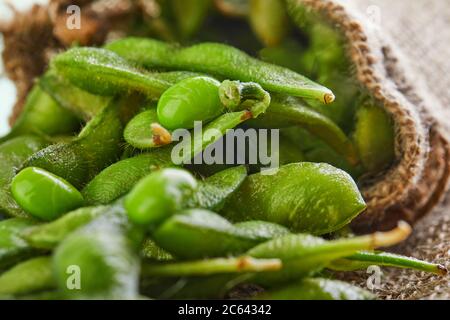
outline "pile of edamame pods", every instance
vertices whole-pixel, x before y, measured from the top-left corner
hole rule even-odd
[[[394,131],[391,119],[370,95],[353,82],[342,36],[320,19],[305,18],[300,9],[280,0],[249,1],[219,1],[221,10],[238,16],[225,19],[212,12],[211,1],[166,1],[163,8],[173,14],[163,15],[165,31],[150,37],[125,37],[99,47],[73,47],[53,57],[46,71],[36,82],[27,99],[24,110],[9,134],[0,139],[0,299],[195,299],[224,298],[244,284],[257,286],[255,299],[374,299],[374,294],[333,278],[336,272],[362,270],[372,265],[404,268],[443,275],[447,270],[440,265],[377,250],[397,244],[407,238],[412,229],[401,221],[394,230],[358,236],[349,232],[349,223],[367,208],[357,184],[361,177],[379,174],[394,162]],[[262,164],[240,165],[203,164],[183,165],[223,139],[229,129],[280,129],[279,168],[261,171]],[[187,143],[175,141],[174,135],[179,128],[194,132],[196,120],[204,124],[203,133]],[[242,25],[242,33],[221,42],[222,33],[227,34],[229,23]],[[173,150],[184,146],[181,165],[173,160]],[[170,28],[177,42],[162,41]],[[207,135],[207,129],[213,129],[219,134]]]

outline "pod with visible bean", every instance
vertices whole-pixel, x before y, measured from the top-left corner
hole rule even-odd
[[[259,83],[264,89],[274,92],[319,100],[324,103],[331,103],[336,99],[330,90],[312,81],[303,76],[288,69],[260,61],[249,56],[241,50],[220,43],[204,43],[185,48],[180,48],[176,46],[155,40],[139,38],[126,38],[109,43],[106,48],[115,52],[126,59],[149,68],[162,68],[180,70],[186,70],[205,73],[242,81]]]
[[[194,193],[197,186],[197,180],[187,171],[179,169],[163,169],[152,173],[137,183],[125,199],[125,207],[129,217],[132,222],[138,225],[149,227],[153,227],[159,224],[179,210],[187,203],[187,199]]]
[[[44,220],[53,220],[67,212],[82,206],[84,202],[83,197],[79,191],[69,183],[63,179],[45,170],[34,167],[28,167],[19,172],[13,179],[11,185],[11,191],[13,196],[16,201],[27,213],[36,218]]]
[[[20,217],[29,217],[15,201],[11,193],[10,184],[16,173],[17,168],[20,168],[27,159],[35,153],[44,148],[49,144],[45,139],[33,136],[20,136],[7,141],[0,145],[0,213],[3,213],[9,216]]]

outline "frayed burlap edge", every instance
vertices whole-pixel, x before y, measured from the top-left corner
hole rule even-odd
[[[356,78],[380,103],[393,118],[396,132],[396,163],[386,172],[361,189],[369,209],[354,221],[353,226],[360,231],[391,228],[401,219],[413,223],[427,213],[440,201],[448,187],[450,159],[450,151],[445,129],[441,126],[433,115],[439,106],[428,100],[417,86],[410,81],[404,67],[398,58],[395,45],[377,27],[361,17],[349,7],[335,0],[290,0],[289,5],[302,5],[306,8],[318,12],[342,31],[347,41],[349,55],[356,68]]]
[[[373,25],[361,18],[350,8],[341,4],[335,0],[289,0],[289,5],[303,5],[311,10],[318,11],[329,21],[340,29],[347,39],[349,55],[356,67],[356,76],[360,83],[374,96],[393,118],[396,131],[396,163],[386,172],[363,186],[363,194],[368,204],[368,210],[355,220],[353,225],[361,231],[392,228],[400,218],[412,223],[427,213],[440,201],[448,186],[450,155],[448,141],[444,130],[433,115],[438,108],[437,104],[423,94],[418,86],[410,80],[411,73],[406,75],[393,43]],[[52,0],[49,8],[36,6],[29,13],[18,14],[12,25],[4,29],[6,49],[3,55],[8,75],[14,80],[19,90],[19,101],[12,119],[19,113],[25,97],[31,87],[34,78],[42,73],[51,55],[56,51],[65,48],[64,35],[55,34],[58,7],[64,4],[66,0]],[[126,16],[136,14],[136,7],[131,0],[101,0],[95,2],[97,7],[93,7],[90,0],[79,0],[80,5],[84,4],[93,23],[100,21],[101,28],[89,30],[97,39],[85,40],[86,44],[98,43],[104,40],[108,31],[114,30],[115,25],[112,20],[124,20]]]

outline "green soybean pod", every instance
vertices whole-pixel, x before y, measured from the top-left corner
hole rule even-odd
[[[25,240],[21,238],[21,233],[28,228],[37,225],[36,221],[30,219],[20,218],[13,218],[1,221],[0,222],[0,269],[3,269],[36,253]]]
[[[124,137],[125,141],[135,148],[142,149],[147,149],[160,147],[171,143],[172,141],[171,133],[164,127],[160,125],[156,109],[152,109],[141,112],[132,119],[130,121],[125,128],[124,133]]]
[[[282,227],[265,222],[253,222],[253,224],[236,227],[227,220],[215,213],[202,209],[191,209],[180,212],[163,222],[152,234],[152,238],[156,244],[169,252],[178,258],[189,259],[194,259],[208,257],[216,257],[240,254],[260,243],[288,233],[287,229]]]
[[[24,239],[28,245],[34,248],[45,249],[53,249],[71,233],[81,227],[86,225],[101,215],[111,210],[109,206],[99,206],[95,207],[83,207],[68,213],[61,217],[51,222],[37,225],[27,228],[20,232],[20,237]]]
[[[138,225],[152,227],[159,224],[179,210],[187,203],[187,199],[192,195],[197,186],[197,182],[193,176],[187,171],[180,169],[164,169],[150,174],[137,183],[127,196],[125,200],[125,207],[129,217],[132,222]]]
[[[52,258],[52,265],[58,288],[66,298],[75,299],[136,299],[138,295],[139,265],[136,243],[142,241],[141,236],[134,238],[125,213],[120,206],[113,206],[109,212],[99,217],[86,226],[72,233],[60,243],[56,249]],[[74,275],[79,276],[79,283],[73,278],[68,278]],[[72,290],[68,283],[75,288],[80,284],[79,290]],[[78,266],[74,270],[73,266]]]
[[[138,181],[150,173],[164,168],[174,166],[171,161],[171,148],[161,148],[148,153],[141,154],[134,157],[122,160],[111,165],[103,170],[82,189],[82,193],[87,203],[92,205],[103,204],[108,204],[129,192]]]
[[[28,167],[19,172],[13,179],[11,185],[11,191],[13,196],[16,201],[27,213],[36,218],[43,220],[53,220],[67,212],[82,206],[84,202],[83,197],[79,191],[69,183],[63,179],[45,170],[34,167]]]
[[[55,288],[55,284],[52,272],[51,263],[51,258],[47,257],[37,257],[18,264],[0,275],[0,296],[7,297],[32,293],[34,292],[47,290]]]
[[[272,98],[271,105],[263,115],[257,119],[251,120],[249,125],[261,128],[284,128],[298,126],[303,128],[326,143],[339,154],[345,157],[349,163],[356,164],[359,160],[358,155],[352,142],[340,128],[330,119],[316,111],[306,106],[303,102],[296,98],[292,97],[283,97],[275,94]],[[300,145],[304,141],[299,141]]]
[[[322,270],[329,265],[332,261],[349,256],[363,250],[372,250],[378,247],[385,247],[394,245],[406,239],[411,234],[411,227],[404,222],[400,222],[397,228],[388,232],[379,232],[372,234],[351,238],[334,240],[328,241],[318,237],[304,234],[291,234],[273,239],[259,245],[249,250],[246,254],[256,258],[277,258],[282,260],[283,268],[279,271],[271,273],[263,273],[256,276],[252,281],[259,284],[271,286],[310,276]]]
[[[5,136],[0,138],[0,143],[21,135],[43,134],[51,136],[58,135],[70,134],[76,131],[80,125],[80,121],[70,112],[63,108],[45,92],[41,89],[39,85],[35,85],[27,97],[25,103],[23,110],[11,129],[10,133]]]
[[[29,136],[27,135],[14,138],[1,144],[0,149],[0,213],[4,213],[8,216],[19,217],[29,217],[15,201],[12,196],[10,188],[10,184],[16,173],[17,168],[21,167],[26,160],[36,152],[44,148],[48,145],[48,142],[42,138],[34,136]]]
[[[197,77],[184,80],[176,84],[164,92],[158,102],[157,110],[159,122],[166,128],[172,130],[180,128],[190,129],[194,127],[194,121],[208,121],[215,118],[223,113],[224,109],[219,98],[219,90],[220,82],[210,77]]]
[[[363,165],[368,172],[379,172],[389,166],[395,160],[395,135],[393,123],[387,113],[380,107],[368,105],[363,105],[358,109],[356,117],[356,125],[353,138]]]
[[[285,37],[290,30],[289,19],[287,14],[285,5],[283,0],[250,0],[250,6],[249,19],[253,30],[265,46],[270,47],[278,45]]]
[[[410,269],[432,273],[439,275],[445,275],[449,272],[446,267],[442,265],[428,262],[396,254],[385,252],[374,252],[362,251],[345,258],[333,261],[326,268],[339,271],[345,271],[366,270],[369,266],[374,265],[390,267]]]
[[[126,59],[149,68],[161,68],[202,72],[230,79],[259,83],[264,89],[274,92],[319,100],[324,103],[331,103],[336,99],[330,90],[312,81],[303,76],[288,69],[260,61],[251,57],[242,51],[227,45],[215,43],[204,43],[185,48],[180,48],[176,46],[155,40],[135,38],[125,38],[108,44],[106,48],[117,53]]]
[[[257,296],[257,299],[278,300],[372,300],[376,297],[372,293],[360,288],[342,281],[319,278],[306,278],[298,282],[277,288],[275,288],[261,295]]]
[[[328,233],[339,229],[344,226],[365,209],[366,205],[355,183],[348,174],[327,164],[303,163],[296,163],[283,166],[265,174],[258,173],[248,177],[237,192],[228,200],[223,211],[224,216],[234,221],[262,220],[277,223],[285,226],[296,232],[306,232],[318,235]]]
[[[26,162],[24,167],[34,166],[39,167],[65,179],[76,187],[80,189],[100,171],[118,158],[121,149],[120,144],[122,140],[122,125],[119,113],[122,108],[127,106],[129,100],[125,98],[120,100],[113,100],[108,106],[92,119],[76,138],[71,141],[54,144],[32,155]]]
[[[61,77],[53,69],[45,73],[39,80],[39,86],[63,108],[72,112],[78,116],[78,117],[87,121],[91,119],[107,106],[110,102],[110,98],[91,94],[88,92],[80,89]]]

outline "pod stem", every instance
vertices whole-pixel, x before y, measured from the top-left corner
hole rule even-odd
[[[271,97],[269,93],[262,88],[259,84],[252,82],[245,82],[225,80],[221,84],[219,88],[219,94],[221,102],[228,110],[233,111],[247,110],[251,112],[253,118],[256,118],[267,110],[271,101]]]
[[[410,269],[428,272],[440,275],[446,275],[448,271],[445,266],[420,260],[413,258],[395,254],[383,252],[372,252],[362,251],[345,258],[334,261],[330,264],[329,268],[338,271],[351,271],[364,269],[371,265],[383,266]]]
[[[282,268],[281,260],[277,259],[257,259],[245,256],[244,257],[211,259],[188,262],[181,262],[157,264],[144,264],[142,267],[142,273],[144,276],[159,277],[172,277],[195,276],[201,276],[217,274],[230,273],[260,272],[267,271],[276,271]]]

